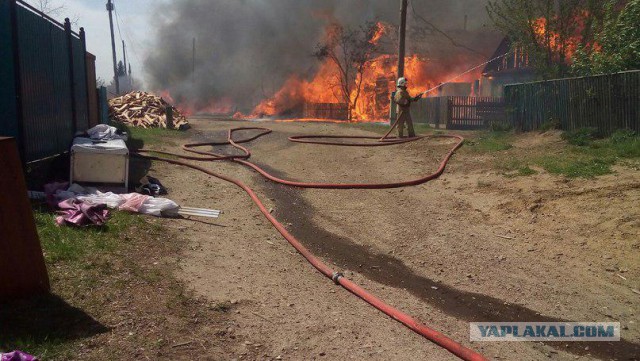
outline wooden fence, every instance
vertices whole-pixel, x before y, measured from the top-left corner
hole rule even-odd
[[[411,113],[414,123],[421,124],[428,124],[438,128],[446,126],[447,129],[468,130],[481,129],[490,127],[493,122],[506,123],[505,104],[502,98],[490,97],[443,96],[441,97],[431,97],[423,98],[411,105]],[[392,102],[390,117],[390,123],[394,122],[396,118],[396,105]]]
[[[447,129],[464,130],[471,130],[487,128],[493,123],[506,123],[505,104],[502,98],[492,97],[479,97],[456,96],[448,98],[448,104]]]
[[[587,77],[563,79],[505,86],[505,99],[507,103],[509,121],[517,130],[528,131],[539,129],[545,124],[555,123],[560,129],[567,131],[588,127],[597,128],[602,135],[609,135],[617,129],[629,129],[640,133],[640,71],[630,71],[615,74]]]
[[[325,119],[348,120],[348,108],[347,104],[343,103],[305,103],[303,109],[303,118],[312,119]]]

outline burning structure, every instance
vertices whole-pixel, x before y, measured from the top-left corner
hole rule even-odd
[[[518,47],[512,49],[512,44],[508,37],[504,37],[491,58],[496,60],[489,62],[482,71],[482,77],[480,81],[480,90],[479,95],[484,96],[497,97],[502,96],[504,85],[509,84],[527,82],[535,79],[535,73],[533,69],[530,65],[528,54]]]
[[[149,85],[189,114],[200,113],[214,113],[235,114],[239,117],[317,118],[328,117],[350,118],[359,121],[385,120],[389,115],[390,94],[395,88],[397,33],[395,24],[398,4],[392,1],[288,0],[273,2],[263,0],[247,3],[228,0],[174,0],[169,12],[159,17],[157,53],[151,54],[146,63]],[[410,82],[409,92],[416,93],[435,87],[488,58],[500,39],[498,34],[484,27],[487,20],[484,16],[468,18],[464,12],[484,14],[484,3],[473,0],[456,1],[430,0],[420,8],[430,11],[428,18],[436,24],[424,23],[410,15],[405,73]],[[314,51],[323,43],[332,24],[339,24],[351,30],[372,21],[377,29],[366,41],[376,46],[356,77],[351,72],[347,77],[352,84],[347,90],[339,88],[340,67],[329,58],[313,57]],[[455,81],[471,83],[482,75],[479,71],[469,73]],[[191,38],[196,38],[198,58],[191,59]],[[291,13],[307,15],[302,17],[290,17]],[[446,30],[447,38],[435,30]]]

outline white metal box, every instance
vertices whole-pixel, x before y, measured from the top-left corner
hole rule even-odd
[[[71,149],[70,183],[78,182],[93,183],[102,183],[123,185],[125,189],[128,188],[129,158],[129,152],[124,141],[119,139],[104,141],[97,141],[87,138],[78,137],[74,139],[73,145]]]

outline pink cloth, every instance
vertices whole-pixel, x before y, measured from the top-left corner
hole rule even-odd
[[[136,193],[131,193],[129,194],[124,194],[120,196],[126,201],[117,208],[123,211],[128,211],[138,213],[145,202],[152,197]]]
[[[105,204],[97,204],[80,200],[73,198],[71,198],[58,203],[58,206],[61,210],[57,212],[59,216],[55,218],[58,225],[71,225],[82,226],[92,224],[100,226],[104,224],[107,220],[110,213]]]
[[[0,353],[0,361],[37,361],[39,360],[35,357],[24,352],[18,350],[13,352],[5,353]]]
[[[55,208],[57,204],[56,200],[55,195],[58,190],[67,190],[68,186],[69,186],[69,182],[53,182],[44,185],[44,190],[46,201],[50,207]]]

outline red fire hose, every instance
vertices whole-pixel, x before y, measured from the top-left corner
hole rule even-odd
[[[382,312],[408,327],[412,330],[464,360],[471,360],[476,361],[487,360],[484,356],[454,341],[443,334],[420,323],[407,314],[389,305],[346,278],[340,273],[333,270],[317,258],[306,248],[268,211],[252,189],[239,180],[213,172],[203,167],[178,160],[153,156],[144,156],[135,154],[142,157],[188,167],[201,171],[207,174],[232,183],[243,189],[247,193],[263,214],[286,240],[321,273]],[[292,186],[308,188],[353,189],[374,189],[400,187],[424,183],[437,177],[442,174],[450,157],[462,144],[464,140],[461,136],[453,135],[437,135],[430,138],[442,137],[458,139],[456,144],[446,155],[436,172],[416,179],[402,182],[373,184],[369,183],[311,183],[290,181],[278,178],[270,174],[255,164],[248,161],[252,152],[239,144],[248,142],[270,133],[270,129],[253,127],[229,129],[226,142],[195,143],[184,145],[183,150],[204,156],[189,156],[167,152],[147,150],[143,149],[138,152],[145,153],[152,152],[192,160],[210,161],[219,160],[230,160],[252,168],[265,177],[275,182]],[[290,141],[317,144],[328,144],[346,146],[376,146],[398,144],[425,138],[424,136],[411,138],[383,138],[359,136],[314,136],[291,136]],[[202,146],[214,146],[216,145],[231,145],[241,151],[242,155],[223,155],[191,149]],[[260,134],[240,140],[233,140],[233,133],[242,130],[261,130]],[[346,143],[334,141],[311,140],[313,139],[378,139],[377,143]]]

